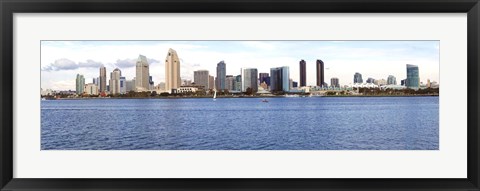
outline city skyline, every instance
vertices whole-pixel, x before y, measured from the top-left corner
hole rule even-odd
[[[419,69],[420,82],[426,83],[428,79],[439,82],[439,60],[438,41],[42,41],[42,59],[41,63],[42,73],[41,87],[45,89],[62,90],[75,89],[75,74],[84,74],[86,84],[99,76],[99,68],[104,65],[108,73],[119,67],[123,75],[130,81],[135,75],[135,62],[140,54],[145,56],[150,67],[150,73],[156,86],[159,82],[165,82],[165,64],[161,58],[172,49],[177,51],[180,64],[180,77],[184,80],[193,80],[194,71],[201,70],[208,70],[210,74],[216,75],[217,65],[220,61],[224,61],[226,65],[226,75],[238,76],[241,68],[257,68],[258,73],[268,73],[272,67],[290,66],[290,78],[296,82],[300,81],[300,68],[298,64],[302,59],[306,61],[306,86],[316,86],[316,61],[321,59],[324,63],[325,82],[329,83],[331,78],[338,78],[340,86],[352,84],[355,72],[361,73],[364,80],[370,78],[387,80],[389,75],[395,76],[398,81],[406,78],[405,64],[418,65]]]

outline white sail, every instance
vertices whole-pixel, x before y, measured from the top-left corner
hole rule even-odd
[[[213,99],[216,99],[216,95],[217,91],[215,90]]]

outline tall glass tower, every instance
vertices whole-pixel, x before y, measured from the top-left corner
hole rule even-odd
[[[407,88],[416,89],[418,89],[420,85],[419,73],[419,69],[417,65],[413,65],[407,64],[406,67],[407,71],[407,75],[406,84]]]
[[[85,79],[83,75],[77,74],[76,79],[76,94],[79,95],[83,94],[84,90],[85,83]]]
[[[300,86],[302,87],[306,86],[306,61],[302,60],[299,62],[300,66]]]
[[[360,73],[356,72],[354,75],[354,83],[363,83],[362,75]]]
[[[217,65],[216,72],[217,77],[216,80],[216,89],[218,90],[222,90],[226,89],[225,85],[226,79],[226,65],[224,61],[220,61]]]
[[[258,74],[258,70],[255,68],[246,68],[241,70],[242,86],[242,92],[246,92],[248,87],[252,89],[252,92],[257,92],[258,90],[258,77],[257,79]]]
[[[288,92],[290,89],[290,84],[289,80],[290,78],[289,73],[289,69],[288,65],[283,67],[271,68],[270,71],[270,84],[271,82],[270,90],[273,92],[277,91],[281,91]]]
[[[137,90],[135,91],[147,91],[149,88],[149,65],[146,57],[142,55],[139,55],[139,56],[136,63],[136,71],[135,86]]]

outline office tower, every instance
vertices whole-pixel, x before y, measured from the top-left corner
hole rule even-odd
[[[299,87],[298,86],[298,82],[294,81],[292,83],[292,87],[295,88]]]
[[[102,66],[101,68],[100,66],[100,70],[99,83],[98,81],[99,85],[99,90],[101,93],[106,91],[107,90],[106,87],[107,83],[106,72],[106,67]]]
[[[225,84],[225,89],[230,90],[234,90],[235,82],[235,77],[232,75],[226,75]]]
[[[300,66],[300,87],[302,87],[306,86],[306,63],[303,59],[299,62]],[[317,62],[318,64],[318,59]],[[323,66],[322,69],[323,71]],[[318,68],[317,71],[318,73]],[[318,77],[318,74],[317,75]]]
[[[354,75],[354,83],[363,83],[362,74],[358,73],[357,71]]]
[[[209,74],[208,88],[209,89],[215,89],[214,84],[215,84],[214,81],[215,81],[213,76],[210,76]]]
[[[366,82],[367,83],[374,83],[375,81],[376,80],[372,78],[368,78]]]
[[[420,85],[419,73],[419,69],[417,65],[412,65],[408,64],[406,65],[407,71],[407,75],[406,84],[407,88],[416,89],[418,89]]]
[[[340,87],[339,80],[338,78],[334,77],[332,78],[331,79],[331,87],[337,88]]]
[[[126,83],[126,78],[122,76],[120,76],[120,94],[125,94],[127,92]]]
[[[165,60],[165,81],[166,91],[170,93],[172,89],[176,89],[180,87],[181,86],[180,69],[180,61],[176,51],[170,48],[168,52],[167,56]]]
[[[90,83],[85,85],[84,93],[88,95],[97,95],[99,94],[98,90],[98,86],[97,85],[93,83]]]
[[[120,81],[121,71],[117,68],[112,71],[111,74],[109,85],[110,89],[110,94],[120,94]]]
[[[216,89],[219,90],[224,90],[225,88],[226,69],[226,65],[224,61],[220,61],[217,65],[216,70]]]
[[[324,81],[324,62],[322,60],[318,59],[316,62],[316,78],[317,84],[315,85],[319,86],[323,86],[325,82]]]
[[[149,88],[149,65],[146,57],[142,55],[139,55],[139,56],[136,63],[136,70],[135,85],[136,91],[140,92],[143,91],[147,91]]]
[[[197,70],[199,71],[194,71],[194,81],[197,86],[203,86],[205,90],[209,88],[209,71],[207,70]]]
[[[241,78],[242,79],[241,75],[237,75],[236,77],[235,75],[235,90],[237,91],[241,91],[242,87],[242,82]]]
[[[245,69],[241,69],[242,87],[242,92],[246,92],[248,87],[252,89],[252,92],[257,92],[258,90],[258,82],[257,75],[258,77],[258,72],[256,68],[243,68]]]
[[[387,85],[396,85],[396,80],[395,76],[391,75],[389,75],[387,79]]]
[[[265,82],[267,85],[268,87],[270,84],[270,80],[269,73],[259,73],[259,79],[260,83],[261,83]]]
[[[77,95],[82,95],[84,91],[85,81],[85,79],[83,75],[77,74],[76,79],[76,91]]]
[[[288,65],[283,67],[271,68],[270,71],[270,81],[271,85],[270,86],[270,90],[273,92],[282,91],[287,92],[290,90],[289,75],[289,69]]]
[[[152,76],[149,76],[149,90],[153,90],[154,88],[154,82]]]
[[[126,83],[126,92],[134,91],[136,90],[135,85],[135,80],[127,80]]]
[[[93,79],[92,83],[95,84],[96,84],[96,79],[98,78],[93,78]]]
[[[408,80],[404,79],[402,80],[401,81],[401,86],[406,86],[406,81]]]

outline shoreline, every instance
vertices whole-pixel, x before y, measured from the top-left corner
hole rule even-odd
[[[260,98],[264,99],[269,98],[329,98],[336,97],[334,98],[345,97],[439,97],[439,95],[335,95],[313,96],[303,96],[287,97],[283,95],[279,96],[235,96],[237,97],[231,96],[217,96],[216,100],[217,99],[232,98]],[[203,99],[213,99],[213,97],[208,96],[201,96],[197,97],[93,97],[71,98],[65,98],[45,99],[48,100],[76,100],[97,99],[192,99],[196,98]]]

